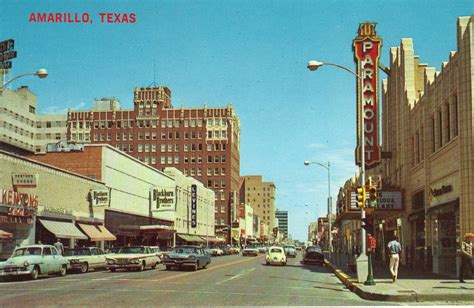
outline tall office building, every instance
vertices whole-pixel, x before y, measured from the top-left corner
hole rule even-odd
[[[261,226],[260,227],[260,235],[268,237],[273,234],[273,227],[275,227],[275,194],[276,188],[274,182],[263,182],[262,176],[259,175],[255,176],[242,176],[240,180],[240,202],[251,205],[254,210],[254,213],[260,217]]]
[[[215,217],[216,233],[230,240],[230,222],[235,217],[238,198],[240,163],[240,122],[232,105],[219,108],[173,108],[171,101],[171,89],[161,86],[134,89],[134,109],[121,109],[118,102],[107,100],[96,101],[95,105],[98,110],[68,111],[68,139],[75,142],[88,143],[107,143],[147,164],[160,170],[166,167],[174,167],[182,171],[185,175],[194,177],[215,191],[216,200]]]
[[[284,211],[278,210],[275,212],[275,216],[278,220],[278,224],[279,232],[283,233],[286,239],[287,237],[288,239],[288,211]]]

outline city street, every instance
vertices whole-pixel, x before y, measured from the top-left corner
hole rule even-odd
[[[386,305],[386,303],[363,300],[353,293],[347,290],[337,278],[323,267],[300,265],[300,253],[296,259],[289,258],[287,266],[265,266],[263,254],[256,257],[244,257],[238,255],[213,258],[210,266],[197,272],[172,270],[167,272],[161,264],[156,270],[148,270],[141,272],[118,271],[114,273],[107,271],[92,272],[85,274],[70,274],[64,277],[41,278],[35,281],[24,280],[0,282],[0,306],[61,305],[90,305],[96,303],[102,306],[194,305],[214,306],[219,305],[259,306],[288,305]]]

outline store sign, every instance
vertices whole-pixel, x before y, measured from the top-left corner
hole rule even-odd
[[[91,192],[90,190],[90,195],[92,202],[92,206],[97,207],[108,206],[109,204],[109,191],[107,190],[92,190]]]
[[[12,178],[13,186],[18,187],[22,187],[33,188],[37,186],[39,178],[39,174],[14,174],[16,173],[12,174]]]
[[[22,193],[11,190],[2,190],[1,197],[1,204],[4,205],[16,206],[20,206],[24,207],[28,209],[32,209],[36,210],[38,206],[38,196],[36,195],[26,193]]]
[[[10,69],[12,66],[12,62],[8,60],[10,60],[17,57],[17,53],[14,49],[14,40],[12,39],[7,39],[9,40],[1,41],[0,44],[0,69]]]
[[[197,226],[197,187],[194,183],[192,186],[191,184],[191,226],[192,228],[196,228]]]
[[[431,188],[430,190],[431,196],[436,197],[440,196],[442,195],[453,191],[453,186],[451,185],[442,185],[441,187],[437,188]]]
[[[175,206],[175,187],[161,187],[153,189],[153,199],[156,203],[156,210],[174,210]]]
[[[376,211],[383,210],[403,210],[402,203],[402,195],[401,191],[378,191],[377,196],[377,208],[375,208]],[[351,191],[350,194],[351,199],[350,208],[352,210],[361,210],[357,205],[356,195],[357,197],[356,191]]]
[[[378,139],[378,133],[379,129],[378,124],[378,67],[382,44],[382,39],[376,36],[375,27],[376,23],[363,23],[359,24],[358,35],[353,42],[354,59],[357,65],[357,73],[360,78],[357,84],[357,133],[356,164],[361,165],[361,139],[362,133],[365,139],[365,151],[364,156],[366,165],[372,167],[380,163],[381,159],[381,150]],[[364,119],[364,127],[362,128],[361,121],[363,115]]]
[[[73,215],[73,211],[68,209],[55,207],[45,206],[41,212],[43,214],[52,214],[69,215]]]

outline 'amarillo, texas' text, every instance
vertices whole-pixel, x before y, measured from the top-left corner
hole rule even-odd
[[[89,13],[72,13],[68,12],[64,13],[44,13],[31,13],[29,19],[29,23],[92,23],[91,17]],[[99,13],[100,21],[102,23],[128,23],[132,24],[136,22],[136,13]]]

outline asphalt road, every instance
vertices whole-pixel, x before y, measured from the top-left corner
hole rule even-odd
[[[202,269],[196,272],[175,270],[166,271],[161,264],[157,269],[138,272],[118,271],[114,273],[107,271],[92,272],[84,274],[70,274],[64,277],[42,277],[36,281],[22,280],[0,282],[0,307],[29,306],[35,305],[68,306],[75,305],[86,306],[182,306],[222,306],[232,305],[247,306],[330,305],[351,306],[386,305],[390,303],[367,301],[362,299],[345,288],[337,278],[323,267],[315,266],[304,266],[300,264],[300,256],[295,259],[289,258],[287,266],[265,266],[264,255],[256,257],[244,257],[236,255],[212,258],[212,264],[206,269]]]

